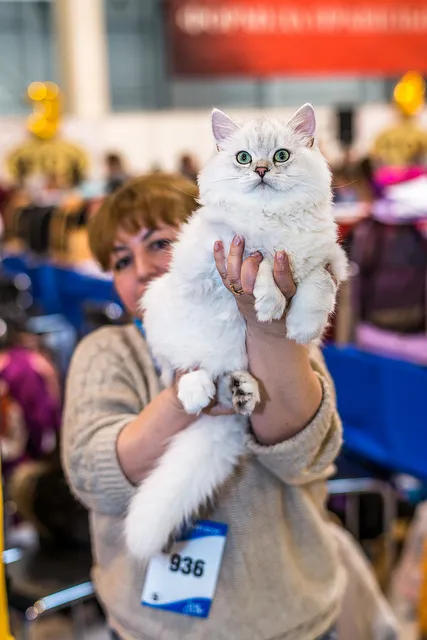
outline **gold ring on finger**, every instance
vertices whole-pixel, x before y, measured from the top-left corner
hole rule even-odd
[[[234,285],[231,282],[230,284],[230,288],[234,295],[239,296],[243,295],[244,294],[244,290],[242,288],[238,289],[236,289]]]

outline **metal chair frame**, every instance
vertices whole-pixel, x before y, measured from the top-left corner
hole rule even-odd
[[[17,614],[21,620],[22,624],[21,631],[21,640],[30,640],[34,624],[42,617],[69,607],[71,608],[73,635],[75,640],[83,640],[85,636],[85,615],[84,604],[86,601],[95,597],[95,593],[93,585],[91,581],[85,581],[80,584],[74,585],[47,595],[42,598],[37,600],[23,612],[12,605],[10,605],[11,610]],[[6,566],[18,561],[24,556],[25,551],[17,548],[12,548],[3,552],[3,561]]]
[[[329,495],[339,495],[346,496],[345,525],[348,530],[354,535],[357,540],[360,536],[360,518],[359,514],[360,496],[368,494],[376,494],[382,499],[383,505],[383,527],[385,550],[386,575],[388,580],[390,579],[396,555],[396,546],[393,534],[393,524],[397,515],[397,495],[395,490],[390,483],[374,478],[365,477],[367,478],[339,478],[329,480],[327,484]]]

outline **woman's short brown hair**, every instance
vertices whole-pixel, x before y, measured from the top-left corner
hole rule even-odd
[[[154,173],[130,180],[106,199],[96,213],[91,217],[88,228],[89,234],[89,245],[94,256],[104,270],[108,270],[110,266],[110,258],[116,235],[119,229],[132,233],[137,233],[141,228],[156,229],[160,223],[177,225],[186,220],[197,207],[197,197],[198,193],[196,185],[180,175],[159,173]]]

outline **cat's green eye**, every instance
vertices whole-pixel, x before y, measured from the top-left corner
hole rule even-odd
[[[239,164],[246,165],[250,164],[252,161],[252,157],[248,152],[244,151],[237,152],[236,159]]]
[[[275,163],[283,163],[287,161],[290,157],[290,153],[288,150],[284,149],[280,149],[275,152],[273,159]]]

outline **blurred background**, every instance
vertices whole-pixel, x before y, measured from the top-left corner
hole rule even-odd
[[[128,321],[107,275],[101,272],[88,250],[86,224],[98,205],[129,178],[150,171],[178,171],[193,180],[214,149],[209,117],[212,106],[220,107],[239,121],[260,113],[289,117],[303,102],[312,102],[317,113],[317,139],[332,168],[335,210],[340,236],[351,261],[351,279],[341,290],[336,313],[324,344],[324,354],[337,388],[338,404],[344,425],[345,445],[336,476],[330,483],[330,510],[357,538],[403,626],[402,639],[427,638],[427,206],[427,115],[424,78],[427,74],[427,0],[334,0],[282,0],[0,0],[0,427],[5,503],[5,553],[10,607],[17,625],[17,637],[57,638],[82,637],[106,637],[89,576],[90,556],[86,514],[68,493],[60,466],[58,452],[64,381],[72,351],[83,336],[101,325]],[[34,517],[35,504],[18,506],[20,468],[38,478],[40,461],[47,467],[37,493],[38,517]]]

